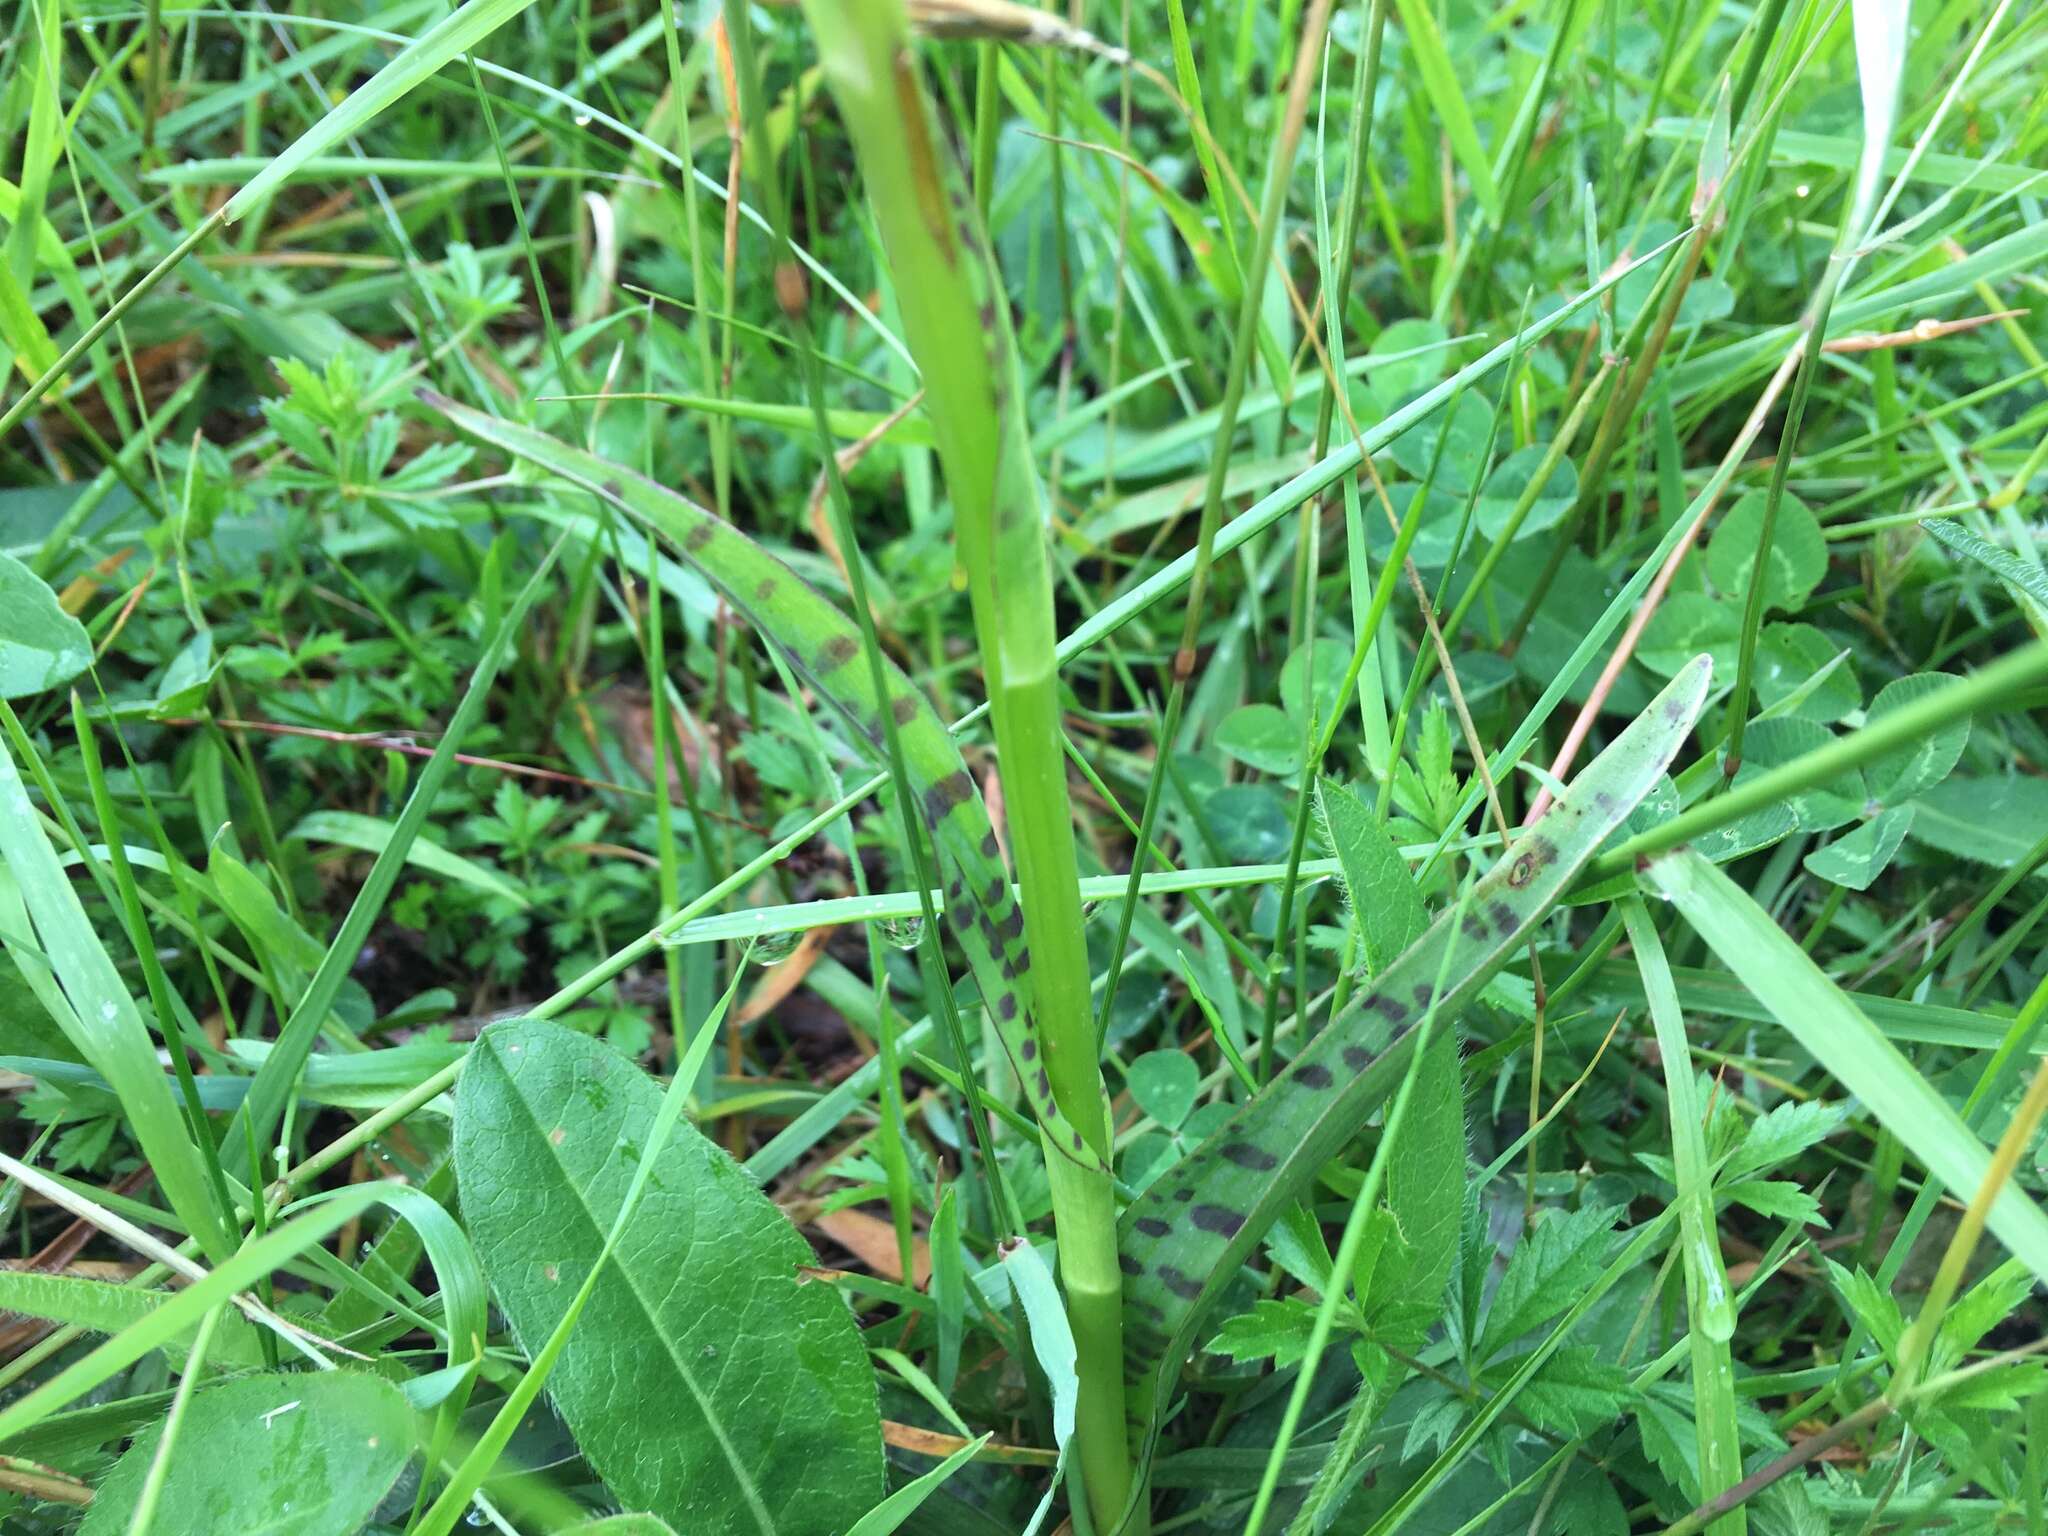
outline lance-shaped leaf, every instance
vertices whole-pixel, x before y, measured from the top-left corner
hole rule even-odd
[[[1702,655],[1681,669],[1659,696],[1576,780],[1561,803],[1515,842],[1468,894],[1394,961],[1267,1086],[1126,1212],[1121,1241],[1128,1353],[1154,1426],[1200,1323],[1269,1226],[1401,1083],[1419,1025],[1432,1009],[1449,1019],[1468,1002],[1560,898],[1585,862],[1657,783],[1691,729],[1705,698],[1712,664]]]
[[[851,727],[855,738],[882,761],[882,707],[867,667],[853,664],[863,651],[857,625],[771,552],[711,513],[662,485],[539,432],[474,411],[427,390],[420,397],[474,437],[595,494],[666,536]],[[982,801],[948,730],[922,694],[893,664],[887,665],[889,700],[914,797],[938,851],[944,887],[944,914],[975,975],[1017,1073],[1054,1149],[1092,1167],[1094,1155],[1054,1101],[1033,1025],[1030,961],[1021,912]]]

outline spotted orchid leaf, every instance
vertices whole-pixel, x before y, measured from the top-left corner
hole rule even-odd
[[[768,549],[675,491],[536,430],[485,415],[429,390],[420,398],[470,435],[601,498],[666,538],[849,724],[854,741],[884,762],[880,700],[865,664],[858,626]],[[1020,907],[984,805],[949,731],[926,699],[893,663],[887,664],[889,702],[916,804],[937,850],[944,892],[943,917],[968,960],[1010,1060],[1055,1152],[1094,1167],[1096,1156],[1055,1103],[1035,1031],[1029,955]]]
[[[1137,1379],[1136,1412],[1144,1418],[1148,1446],[1200,1323],[1266,1232],[1403,1080],[1420,1026],[1432,1013],[1447,1026],[1570,887],[1583,865],[1655,787],[1692,728],[1706,696],[1712,663],[1702,655],[1683,667],[1649,707],[1578,776],[1559,805],[1510,845],[1497,865],[1388,966],[1273,1080],[1127,1211],[1121,1233],[1127,1356]]]

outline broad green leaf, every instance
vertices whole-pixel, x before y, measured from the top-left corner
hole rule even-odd
[[[374,1191],[351,1185],[324,1198],[320,1208],[271,1228],[263,1237],[250,1239],[204,1277],[179,1290],[149,1314],[0,1409],[0,1447],[46,1420],[52,1413],[105,1382],[141,1358],[189,1333],[206,1313],[297,1258],[375,1202]]]
[[[677,1536],[672,1527],[666,1522],[653,1515],[644,1513],[622,1513],[576,1524],[560,1531],[557,1536]]]
[[[1909,835],[1917,842],[1995,867],[2010,867],[2029,854],[2048,831],[2048,779],[2015,775],[2006,777],[1950,777],[1916,799]]]
[[[1708,653],[1717,669],[1728,670],[1734,665],[1739,644],[1741,614],[1737,605],[1702,592],[1682,592],[1671,595],[1657,610],[1646,627],[1637,654],[1644,665],[1661,676],[1672,677],[1702,651]]]
[[[0,942],[79,1055],[104,1078],[121,1102],[129,1129],[170,1205],[211,1259],[218,1261],[235,1250],[188,1122],[178,1107],[157,1056],[158,1046],[120,973],[94,929],[33,808],[8,746],[0,741]]]
[[[1351,910],[1357,922],[1369,971],[1377,974],[1421,936],[1428,926],[1428,915],[1408,868],[1378,818],[1348,789],[1325,779],[1316,785],[1317,805],[1327,843],[1339,862]]]
[[[1889,808],[1829,844],[1805,855],[1804,867],[1818,878],[1858,891],[1865,891],[1885,871],[1900,847],[1915,813],[1912,805]]]
[[[414,1453],[414,1417],[399,1389],[378,1377],[351,1369],[319,1373],[259,1375],[204,1388],[190,1403],[176,1437],[152,1528],[161,1532],[234,1532],[278,1536],[348,1536],[368,1520]],[[154,1428],[138,1436],[99,1489],[79,1536],[118,1536],[125,1531],[156,1450],[160,1433]]]
[[[1141,1055],[1131,1062],[1126,1073],[1126,1083],[1132,1097],[1143,1111],[1169,1131],[1179,1127],[1192,1110],[1199,1090],[1201,1073],[1193,1059],[1178,1049],[1159,1049]]]
[[[468,886],[522,908],[531,905],[523,892],[500,872],[481,861],[455,853],[421,833],[411,839],[404,851],[405,860],[418,868]],[[324,810],[306,814],[286,836],[308,841],[331,843],[380,855],[392,841],[397,830],[391,821],[358,813]]]
[[[1215,746],[1228,755],[1264,773],[1279,775],[1291,774],[1299,770],[1304,746],[1304,729],[1280,709],[1272,705],[1255,703],[1237,707],[1219,723],[1214,735]]]
[[[1491,540],[1500,536],[1548,452],[1549,444],[1535,443],[1508,454],[1489,475],[1473,511],[1479,533]],[[1515,531],[1518,539],[1549,529],[1564,517],[1578,496],[1576,468],[1568,457],[1557,462]]]
[[[1861,705],[1861,695],[1853,668],[1843,656],[1844,648],[1810,623],[1775,623],[1764,625],[1759,638],[1756,680],[1757,696],[1766,707],[1776,706],[1797,696],[1799,701],[1788,708],[1792,716],[1831,725]]]
[[[555,439],[423,391],[424,401],[471,435],[612,503],[671,540],[848,723],[858,746],[881,760],[881,699],[875,696],[869,667],[851,664],[863,653],[859,629],[780,560],[738,530],[666,487]],[[1035,1032],[1030,964],[1021,911],[980,796],[946,727],[920,691],[892,664],[888,670],[887,701],[921,812],[938,853],[945,898],[943,914],[969,962],[1015,1070],[1055,1152],[1086,1164],[1093,1154],[1055,1103]]]
[[[1762,776],[1765,772],[1796,761],[1830,744],[1835,738],[1826,728],[1808,720],[1789,717],[1755,721],[1745,736],[1742,764],[1734,782],[1741,784]],[[1822,783],[1810,787],[1777,803],[1790,810],[1800,831],[1831,831],[1861,818],[1870,797],[1861,772],[1851,768]]]
[[[1728,968],[1769,1008],[1783,1027],[1952,1191],[1967,1200],[1977,1193],[1990,1162],[1986,1148],[1945,1099],[1757,903],[1716,868],[1690,850],[1680,850],[1652,861],[1647,876],[1653,886],[1672,901]],[[1989,1208],[1988,1225],[2012,1253],[2048,1280],[2048,1218],[2023,1190],[2007,1182]]]
[[[806,1283],[800,1271],[815,1255],[727,1155],[685,1125],[678,1127],[653,1166],[637,1218],[622,1236],[547,1382],[554,1401],[592,1466],[621,1500],[691,1532],[824,1533],[847,1528],[873,1505],[883,1486],[875,1385],[853,1319],[830,1287]],[[661,1089],[618,1051],[558,1025],[529,1020],[494,1027],[481,1037],[458,1084],[455,1154],[465,1218],[500,1309],[529,1354],[550,1336],[602,1250],[662,1103]]]
[[[1905,749],[1873,760],[1862,771],[1871,797],[1894,808],[1940,783],[1955,767],[1968,742],[1970,722],[1965,717],[1922,736]],[[1885,685],[1874,698],[1867,713],[1867,723],[1873,723],[1894,710],[1958,684],[1962,680],[1945,673],[1919,673],[1901,677]]]
[[[1765,578],[1765,603],[1772,608],[1797,612],[1826,573],[1827,552],[1820,526],[1811,511],[1795,495],[1783,494],[1775,522]],[[1723,595],[1738,599],[1746,592],[1762,531],[1767,494],[1760,491],[1745,495],[1723,516],[1712,537],[1707,550],[1707,574]]]
[[[91,665],[93,651],[87,633],[77,619],[65,612],[48,584],[13,556],[0,551],[0,698],[15,699],[40,693],[65,685]]]
[[[1279,682],[1283,709],[1295,723],[1297,737],[1307,730],[1312,704],[1318,729],[1327,729],[1334,714],[1343,706],[1343,683],[1348,669],[1350,647],[1326,637],[1297,646],[1283,665]]]
[[[1449,1024],[1562,895],[1584,863],[1656,783],[1689,734],[1705,698],[1711,667],[1703,656],[1676,677],[1645,712],[1581,773],[1559,805],[1509,847],[1498,864],[1319,1033],[1281,1073],[1184,1161],[1152,1185],[1126,1214],[1122,1227],[1127,1354],[1141,1383],[1140,1411],[1155,1428],[1200,1322],[1273,1222],[1386,1099],[1404,1077],[1419,1024],[1435,1012]]]

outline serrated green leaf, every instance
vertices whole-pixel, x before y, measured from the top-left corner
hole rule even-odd
[[[1861,1268],[1849,1268],[1827,1259],[1827,1269],[1834,1287],[1844,1306],[1879,1345],[1889,1359],[1896,1361],[1899,1344],[1906,1328],[1899,1302]]]
[[[1255,1302],[1251,1310],[1227,1319],[1221,1324],[1207,1346],[1213,1352],[1241,1362],[1257,1359],[1271,1359],[1276,1370],[1298,1363],[1305,1355],[1314,1325],[1316,1307],[1298,1300],[1265,1298]]]
[[[1338,860],[1354,919],[1357,923],[1369,971],[1379,973],[1428,928],[1428,914],[1406,864],[1376,816],[1350,790],[1327,780],[1316,784],[1317,807],[1329,847]]]
[[[1568,1436],[1588,1434],[1620,1419],[1634,1396],[1625,1371],[1600,1359],[1592,1345],[1563,1346],[1552,1353],[1518,1392],[1514,1400],[1518,1410],[1540,1431]],[[1521,1363],[1516,1356],[1494,1361],[1479,1373],[1479,1383],[1491,1392],[1500,1390]]]
[[[158,1501],[153,1529],[164,1532],[260,1532],[264,1536],[344,1536],[366,1523],[414,1453],[414,1417],[399,1389],[378,1377],[356,1371],[259,1375],[206,1388],[191,1400],[181,1424]],[[154,1427],[138,1436],[100,1487],[79,1536],[117,1536],[125,1531],[157,1448],[159,1433]]]
[[[1591,1207],[1572,1212],[1544,1211],[1515,1247],[1484,1320],[1476,1352],[1481,1359],[1491,1359],[1509,1343],[1568,1309],[1605,1263],[1607,1239],[1624,1208],[1618,1205]]]
[[[1847,1118],[1847,1108],[1844,1104],[1820,1101],[1786,1102],[1777,1105],[1749,1125],[1742,1141],[1718,1172],[1721,1178],[1732,1181],[1771,1169],[1820,1142],[1840,1128]]]
[[[692,1532],[828,1532],[847,1528],[872,1506],[883,1488],[879,1420],[872,1374],[851,1316],[829,1286],[805,1284],[799,1268],[815,1261],[810,1249],[736,1164],[688,1126],[677,1126],[650,1171],[637,1219],[625,1232],[553,1368],[548,1389],[588,1460],[620,1499]],[[560,1025],[531,1020],[494,1026],[476,1044],[458,1087],[455,1154],[465,1217],[500,1308],[521,1344],[534,1351],[551,1335],[603,1248],[661,1107],[662,1091],[618,1051]],[[803,1435],[785,1432],[799,1418]]]

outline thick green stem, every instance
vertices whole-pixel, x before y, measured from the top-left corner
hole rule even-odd
[[[1124,1513],[1132,1483],[1123,1401],[1121,1301],[1107,1109],[1098,1064],[1072,823],[1061,746],[1053,603],[1042,490],[1030,454],[1009,313],[973,199],[933,119],[909,45],[902,0],[809,0],[804,8],[819,41],[821,61],[862,166],[953,506],[960,559],[966,571],[999,756],[1010,837],[1021,893],[1038,1033],[1054,1100],[1075,1129],[1076,1146],[1047,1146],[1062,1276],[1079,1355],[1078,1448],[1089,1507],[1105,1529]]]

